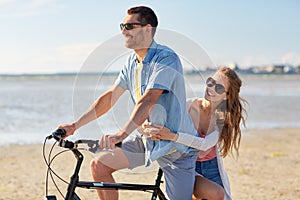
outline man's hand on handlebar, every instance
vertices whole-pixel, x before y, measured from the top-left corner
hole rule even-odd
[[[72,124],[62,124],[57,127],[57,129],[64,129],[66,132],[66,134],[63,138],[63,139],[71,135],[73,135],[76,130],[76,128],[75,123],[70,123]]]
[[[128,136],[125,132],[119,131],[118,133],[114,134],[106,134],[102,135],[99,141],[99,149],[107,149],[114,150],[116,148],[115,145],[121,142]]]

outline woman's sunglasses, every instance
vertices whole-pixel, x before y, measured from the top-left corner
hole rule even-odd
[[[206,80],[206,84],[208,87],[212,87],[215,86],[215,88],[214,88],[216,92],[216,93],[220,94],[224,94],[222,93],[226,92],[225,87],[223,85],[219,84],[216,83],[216,79],[215,81],[212,77],[210,77]]]
[[[126,24],[121,23],[120,26],[121,32],[125,27],[126,30],[130,30],[134,29],[136,25],[139,25],[144,26],[148,24],[145,22],[138,22],[136,23],[124,23]]]

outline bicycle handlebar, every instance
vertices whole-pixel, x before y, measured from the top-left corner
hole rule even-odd
[[[74,142],[63,139],[66,135],[66,131],[63,129],[56,129],[58,130],[54,131],[51,135],[47,136],[47,139],[51,139],[53,138],[57,141],[59,146],[64,148],[71,149],[77,148],[78,144],[85,144],[89,147],[85,150],[87,150],[93,153],[102,152],[108,152],[113,153],[113,151],[111,150],[103,150],[99,149],[99,143],[98,145],[99,140],[87,140],[81,139]]]

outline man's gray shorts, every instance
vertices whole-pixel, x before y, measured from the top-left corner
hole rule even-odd
[[[145,165],[145,148],[144,144],[142,140],[142,136],[140,133],[136,132],[135,132],[131,134],[122,142],[122,146],[121,147],[123,151],[128,159],[130,164],[129,169],[133,169],[139,166],[141,166]]]
[[[157,160],[159,165],[163,171],[166,182],[166,191],[169,199],[174,200],[188,200],[192,198],[193,191],[195,178],[195,167],[196,159],[198,155],[198,151],[193,151],[187,154],[184,154],[177,152],[162,157]],[[145,165],[145,149],[141,134],[135,132],[128,136],[122,143],[122,149],[126,155],[130,163],[130,169],[140,166]]]

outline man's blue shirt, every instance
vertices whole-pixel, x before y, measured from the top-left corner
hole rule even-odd
[[[175,133],[182,132],[197,136],[197,132],[194,127],[193,123],[186,107],[186,93],[182,65],[179,58],[175,52],[166,46],[160,45],[153,41],[146,56],[142,62],[143,66],[141,73],[141,82],[140,89],[142,94],[149,89],[163,89],[164,91],[152,109],[148,120],[155,124],[159,124],[168,128]],[[176,151],[187,153],[195,150],[172,141],[163,140],[157,141],[147,139],[146,150],[146,165],[149,165],[153,161],[160,157]],[[136,83],[135,79],[136,75],[136,70],[138,67],[137,57],[135,53],[132,53],[128,58],[124,67],[120,73],[115,83],[116,84],[129,91],[132,99],[135,104],[137,102],[136,95]]]

